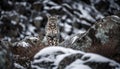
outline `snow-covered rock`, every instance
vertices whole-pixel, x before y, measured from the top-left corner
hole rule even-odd
[[[88,30],[84,33],[81,34],[81,33],[76,34],[70,37],[66,40],[60,44],[61,46],[74,49],[83,51],[96,53],[104,56],[115,60],[120,63],[120,54],[119,56],[120,51],[119,53],[120,47],[119,48],[120,44],[119,46],[120,38],[119,40],[120,34],[120,32],[119,34],[120,30],[119,31],[120,27],[120,18],[118,16],[112,15],[113,16],[108,16],[98,21]]]
[[[118,69],[120,68],[120,64],[116,62],[115,61],[99,55],[92,53],[86,53],[81,51],[70,49],[71,48],[66,48],[58,46],[57,47],[51,46],[53,47],[48,47],[43,49],[37,53],[34,57],[34,61],[33,59],[31,66],[33,67],[31,68],[40,69],[80,69],[78,68],[85,69]]]

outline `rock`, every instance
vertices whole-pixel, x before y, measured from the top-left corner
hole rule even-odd
[[[7,11],[12,11],[14,8],[13,2],[6,0],[1,0],[0,5],[2,10]]]
[[[5,14],[1,19],[2,24],[1,22],[0,26],[1,30],[0,33],[4,38],[5,36],[12,37],[17,37],[21,35],[19,34],[23,31],[23,27],[18,23],[17,24],[18,19],[17,21],[13,21],[10,19],[13,19],[9,16]]]
[[[2,41],[0,41],[0,69],[10,69],[14,68],[13,63],[14,63],[13,58],[13,56],[11,52],[8,48],[6,43]]]
[[[42,17],[38,16],[39,17],[34,17],[36,18],[32,21],[35,23],[33,23],[38,30],[41,25],[41,23],[43,19]]]
[[[83,55],[84,54],[77,53],[76,54],[72,54],[68,56],[67,56],[63,59],[61,60],[58,66],[58,69],[63,69],[67,66],[69,65],[77,59],[80,59]]]
[[[33,60],[31,65],[32,67],[33,68],[38,69],[42,68],[49,69],[80,69],[78,68],[85,69],[114,69],[118,68],[118,69],[120,68],[120,64],[116,62],[115,61],[104,57],[93,53],[87,53],[80,51],[67,48],[64,48],[59,46],[57,47],[49,47],[45,48],[40,51],[34,56],[34,60]]]
[[[92,26],[88,31],[82,34],[76,34],[67,40],[62,43],[61,42],[61,46],[64,46],[70,48],[84,51],[89,52],[93,52],[107,57],[115,60],[119,62],[120,62],[120,57],[119,59],[120,55],[119,57],[120,54],[119,51],[120,49],[119,44],[120,40],[119,36],[120,38],[120,18],[117,16],[116,16],[112,15],[114,16],[109,16],[105,18],[100,21],[99,21]],[[65,43],[67,43],[68,41],[69,43],[65,45]],[[71,44],[72,43],[74,44]]]
[[[97,23],[97,25],[93,28],[97,28],[93,30],[93,29],[90,30],[88,34],[89,37],[91,38],[92,42],[90,47],[87,48],[88,52],[92,52],[97,53],[102,55],[113,59],[119,62],[120,62],[120,53],[119,51],[120,49],[119,44],[120,40],[119,36],[120,38],[120,32],[119,34],[120,30],[120,18],[116,16],[108,16],[110,17],[105,17],[107,18],[103,19],[102,23],[101,21]]]
[[[37,11],[42,11],[44,6],[42,6],[44,5],[39,2],[34,2],[32,8],[33,9]]]
[[[15,5],[15,9],[13,9],[21,15],[23,15],[29,18],[31,16],[31,12],[30,7],[31,9],[30,5],[31,6],[29,3],[25,2],[16,2]]]

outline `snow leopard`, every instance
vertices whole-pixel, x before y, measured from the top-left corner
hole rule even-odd
[[[45,30],[46,32],[47,45],[52,46],[57,46],[59,43],[59,30],[57,22],[58,22],[58,16],[56,15],[52,16],[47,16],[48,18],[48,22],[47,22]]]

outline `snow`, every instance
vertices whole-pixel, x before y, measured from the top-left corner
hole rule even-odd
[[[20,15],[20,18],[25,19],[27,19],[27,17],[23,15]]]
[[[68,17],[65,15],[63,15],[62,18],[64,20]]]
[[[27,31],[26,34],[27,35],[31,35],[31,32]]]
[[[86,25],[91,26],[91,24],[83,20],[82,19],[81,23]]]
[[[75,66],[71,66],[67,68],[64,69],[92,69],[88,66],[84,65],[73,65]]]
[[[13,3],[10,1],[8,1],[8,4],[12,5]]]
[[[5,41],[3,40],[7,41],[5,40],[10,41],[11,41],[11,38],[9,37],[5,37],[1,40]]]
[[[31,25],[28,26],[29,32],[35,32],[33,31],[37,28]]]
[[[80,37],[76,36],[72,38],[72,45],[74,43],[77,38],[78,38]]]
[[[62,7],[60,6],[55,6],[51,7],[51,9],[60,9]]]
[[[16,4],[17,4],[20,5],[18,4],[25,6],[28,4],[25,2],[16,2]]]
[[[45,6],[45,7],[43,8],[47,10],[51,8],[47,6]]]
[[[25,39],[36,40],[40,40],[36,37],[27,36],[26,38],[25,36]]]
[[[120,18],[118,16],[112,15],[113,17],[110,19],[117,23],[120,23]]]
[[[59,23],[59,26],[64,26],[64,24],[63,23]]]
[[[40,20],[44,19],[40,16],[36,17],[35,16],[35,20]]]
[[[15,25],[16,24],[17,24],[15,20],[14,22],[12,19],[11,23]]]
[[[95,20],[95,19],[90,16],[88,10],[87,12],[84,8],[83,10],[83,5],[79,4],[78,5],[79,11],[80,9],[82,14],[84,14],[79,16],[82,17],[89,19],[88,20],[96,21]]]
[[[19,36],[22,38],[24,38],[24,35],[22,34]]]
[[[30,44],[23,41],[22,41],[18,43],[17,46],[28,47],[30,46]]]
[[[35,58],[39,57],[39,55],[46,56],[46,55],[54,53],[58,51],[62,51],[64,53],[74,53],[78,51],[75,51],[69,48],[59,47],[61,46],[54,47],[56,46],[50,46],[52,47],[48,47],[43,49],[37,53],[34,57]],[[81,53],[83,53],[82,51]]]
[[[70,37],[67,33],[63,32],[61,32],[61,34],[62,38],[67,39]]]
[[[65,20],[69,23],[71,23],[73,21],[70,19]]]
[[[69,4],[63,3],[62,6],[65,6],[72,9],[71,6],[67,5]]]
[[[74,14],[79,15],[80,18],[81,14],[79,12],[75,11],[74,10]]]
[[[85,33],[86,31],[87,30],[83,29],[80,30],[76,28],[74,28],[73,31],[75,34],[81,33]]]
[[[92,69],[88,66],[83,64],[84,62],[78,59],[65,68],[66,69]]]
[[[14,66],[19,69],[27,69],[25,68],[19,64],[18,63],[14,63]]]
[[[105,17],[101,14],[99,12],[98,15],[97,14],[96,19],[100,19],[101,17],[101,19]]]
[[[72,27],[73,26],[71,26],[66,23],[64,25],[65,29],[64,27],[65,32],[70,32]]]
[[[53,3],[55,2],[45,0],[44,2],[43,2],[45,6],[44,7],[45,10],[58,9],[60,9],[62,7],[56,3]],[[50,5],[53,5],[51,6],[50,7],[46,5],[46,3]]]

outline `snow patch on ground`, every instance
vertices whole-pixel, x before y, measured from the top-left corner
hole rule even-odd
[[[14,63],[14,66],[19,69],[27,69],[25,68],[19,64],[18,63]]]
[[[23,41],[22,41],[18,43],[17,46],[28,47],[30,46],[30,44]]]

